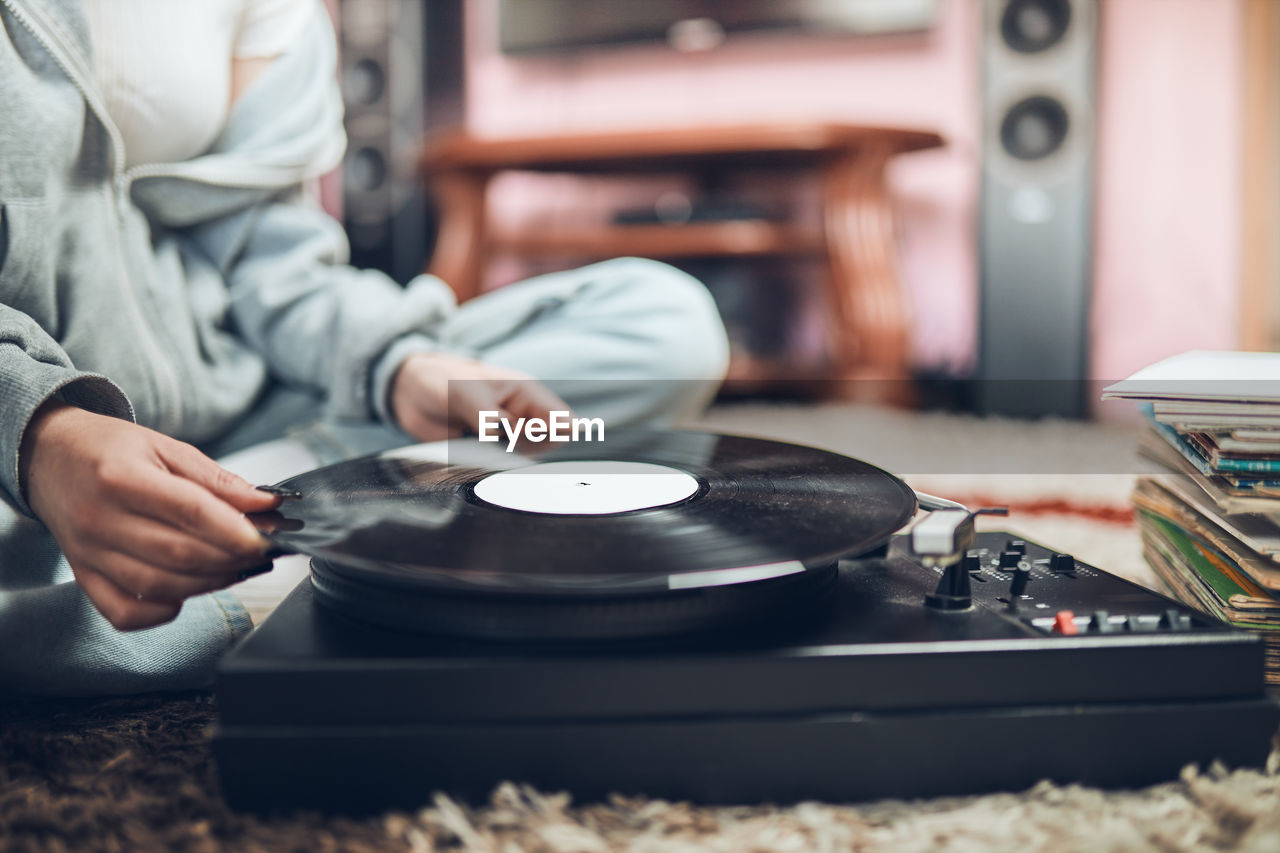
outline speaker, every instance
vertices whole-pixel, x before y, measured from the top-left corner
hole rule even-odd
[[[463,84],[463,0],[341,0],[338,7],[341,84],[345,103],[348,146],[343,168],[343,220],[351,245],[351,263],[358,267],[380,269],[402,283],[422,271],[430,256],[438,219],[423,185],[417,165],[424,136],[457,127],[462,124]]]
[[[1052,415],[1081,418],[1088,413],[1087,384],[1092,253],[1091,239],[1097,10],[1094,0],[984,0],[982,8],[982,148],[979,253],[980,330],[976,402],[980,411],[1026,417]]]

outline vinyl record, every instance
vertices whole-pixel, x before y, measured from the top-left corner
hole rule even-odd
[[[605,441],[530,445],[532,452],[506,452],[504,443],[482,443],[472,438],[412,446],[317,469],[278,484],[299,494],[257,521],[280,550],[307,554],[332,587],[347,583],[405,592],[498,594],[504,597],[623,598],[676,590],[696,590],[830,570],[837,559],[875,548],[903,525],[916,511],[915,494],[896,477],[863,462],[823,450],[765,440],[689,431],[612,430]]]

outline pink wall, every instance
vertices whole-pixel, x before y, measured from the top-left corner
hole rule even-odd
[[[682,55],[658,45],[589,52],[570,58],[508,58],[496,49],[496,8],[493,0],[468,0],[467,123],[474,133],[491,136],[797,119],[893,124],[937,129],[950,141],[946,149],[903,157],[891,174],[900,209],[901,266],[913,302],[916,361],[961,370],[972,364],[976,333],[976,262],[974,221],[978,180],[978,4],[972,0],[944,0],[938,27],[925,36],[877,40],[741,37],[708,54]],[[1237,274],[1238,114],[1240,12],[1237,0],[1103,0],[1101,19],[1094,376],[1112,379],[1168,354],[1194,347],[1232,347],[1236,339]],[[563,207],[576,204],[574,191],[548,194],[518,180],[498,184],[494,201],[513,219],[555,194]]]
[[[1233,0],[1103,0],[1101,34],[1097,195],[1093,374],[1098,379],[1119,379],[1145,364],[1193,348],[1234,348],[1238,346],[1239,268],[1240,109],[1242,30],[1242,4]]]

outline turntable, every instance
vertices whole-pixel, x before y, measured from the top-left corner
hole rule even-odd
[[[213,745],[226,798],[232,806],[267,811],[301,807],[351,812],[420,805],[437,789],[477,801],[507,778],[593,800],[615,791],[713,803],[926,796],[1026,787],[1041,779],[1129,787],[1171,778],[1189,761],[1253,765],[1265,759],[1280,713],[1264,692],[1259,641],[1062,553],[997,532],[976,533],[969,509],[915,493],[897,478],[866,463],[814,448],[699,432],[615,431],[604,445],[573,443],[536,455],[468,441],[421,445],[321,468],[277,485],[286,502],[258,524],[281,550],[311,555],[312,573],[257,630],[223,659],[217,682],[219,721]],[[903,533],[919,506],[933,510]]]

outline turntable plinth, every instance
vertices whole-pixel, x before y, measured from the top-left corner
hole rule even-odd
[[[886,556],[843,562],[826,607],[802,620],[675,638],[667,645],[497,643],[386,629],[317,604],[308,581],[223,662],[218,678],[219,725],[213,744],[226,797],[234,807],[268,810],[302,807],[351,812],[418,806],[440,789],[477,801],[506,778],[594,800],[615,791],[720,803],[932,796],[1028,787],[1041,779],[1127,788],[1173,778],[1187,761],[1255,765],[1264,760],[1280,714],[1262,688],[1262,648],[1257,637],[1229,629],[1168,600],[1076,560],[1071,573],[1052,570],[1052,552],[1032,542],[1024,545],[1029,581],[1017,609],[1009,609],[1010,572],[999,565],[1009,534],[979,534],[970,610],[942,611],[923,605],[942,573],[911,560],[897,537]],[[1054,632],[1055,613],[1074,612],[1075,636]],[[1109,631],[1090,624],[1104,610]]]

